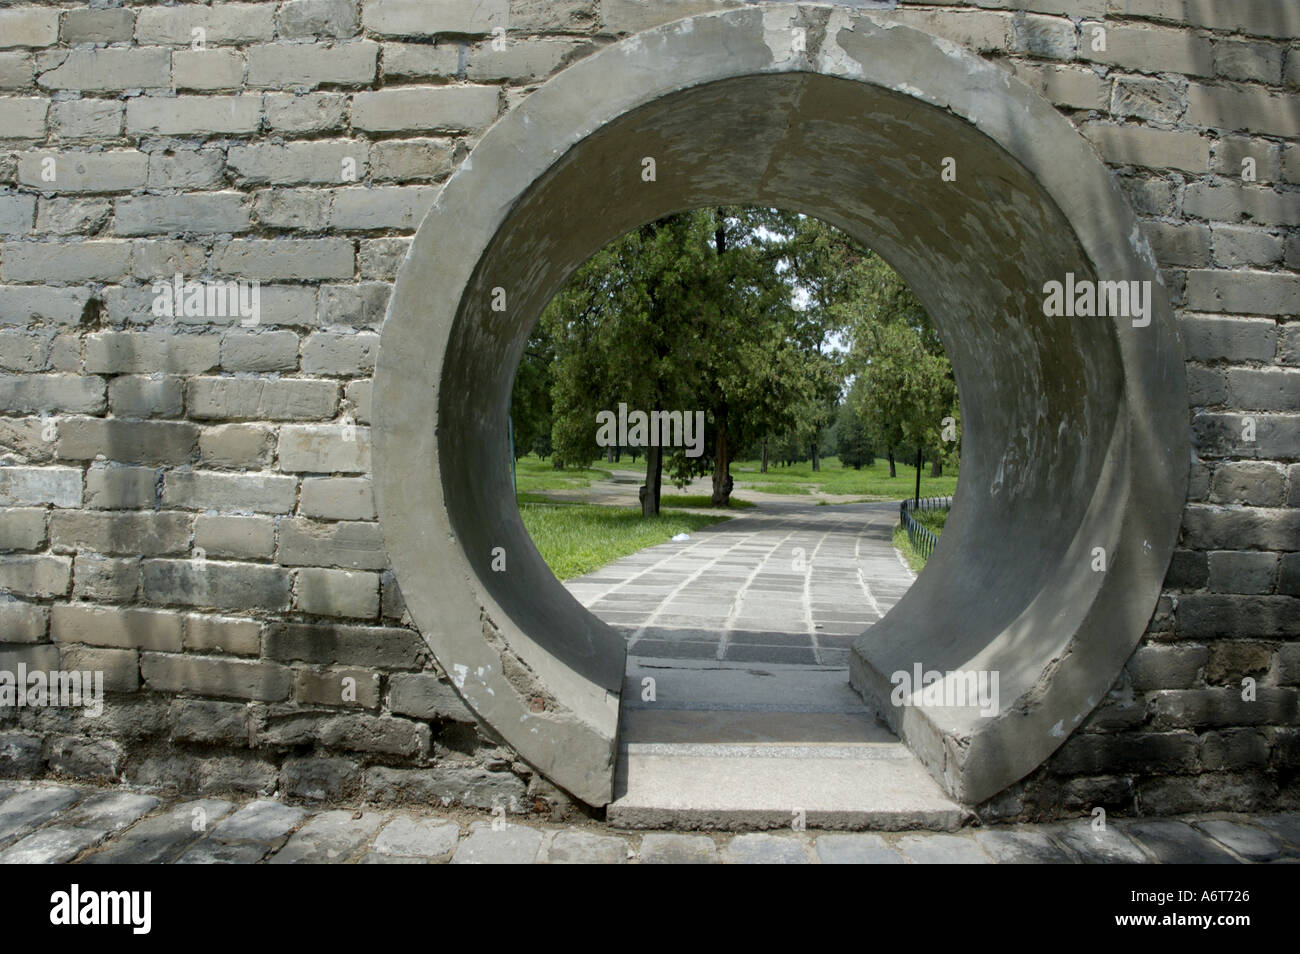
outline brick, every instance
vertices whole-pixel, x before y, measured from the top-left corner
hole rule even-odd
[[[228,165],[240,184],[268,184],[281,185],[305,183],[336,184],[344,182],[349,164],[353,178],[365,176],[368,144],[345,140],[299,142],[284,144],[260,143],[244,146],[232,146],[228,153]]]
[[[115,91],[132,89],[163,88],[170,85],[170,56],[168,50],[149,48],[114,48],[71,50],[56,68],[40,72],[37,78],[38,85],[50,89],[69,89],[87,91]]]
[[[55,511],[51,516],[50,527],[51,545],[55,550],[72,551],[83,548],[106,554],[157,555],[185,552],[189,546],[192,516],[188,514],[168,513],[144,513],[66,512]]]
[[[498,107],[496,87],[487,86],[444,86],[396,88],[373,92],[358,93],[353,99],[352,118],[354,128],[374,132],[417,131],[421,132],[478,130],[490,125],[496,118]]]
[[[69,45],[81,43],[108,43],[129,42],[133,36],[135,24],[135,12],[128,9],[72,9],[63,12],[60,33],[62,42]]]
[[[477,721],[450,684],[429,673],[406,674],[397,673],[389,676],[389,708],[392,712],[424,720],[446,720],[472,724]]]
[[[1042,16],[1029,13],[1023,13],[1012,18],[1010,22],[1009,41],[1011,51],[1039,57],[1063,60],[1074,59],[1077,47],[1075,24],[1066,18]]]
[[[73,508],[81,506],[82,494],[82,480],[80,469],[65,467],[26,467],[7,465],[0,467],[0,502],[6,506],[26,506],[48,504],[58,507]]]
[[[365,282],[359,285],[342,286],[325,284],[321,289],[318,306],[318,323],[324,327],[344,325],[352,327],[364,327],[377,329],[382,325],[391,291],[391,286],[384,283]],[[405,255],[406,246],[402,245],[400,254]]]
[[[434,45],[423,43],[390,43],[383,44],[383,67],[385,79],[406,78],[425,80],[433,78],[454,78],[460,73],[460,44],[453,42],[444,42]]]
[[[90,460],[101,456],[108,460],[142,464],[188,464],[197,452],[198,428],[191,424],[178,422],[109,420],[90,418],[71,418],[62,422],[58,432],[57,456],[66,460]]]
[[[170,705],[168,711],[168,722],[171,727],[171,737],[173,741],[203,744],[221,744],[248,747],[251,733],[250,722],[250,709],[246,704],[194,699],[176,699]]]
[[[316,374],[350,376],[373,371],[379,344],[379,335],[371,333],[343,334],[325,332],[313,334],[303,343],[302,354],[303,372]]]
[[[354,275],[355,251],[353,244],[346,239],[329,238],[325,239],[266,240],[262,239],[235,239],[215,251],[215,267],[224,274],[251,279],[274,280],[349,279]]]
[[[250,209],[246,196],[233,192],[162,196],[142,195],[119,199],[115,207],[114,230],[121,235],[159,235],[175,233],[230,233],[246,231],[250,228]]]
[[[281,88],[286,87],[312,87],[324,84],[353,86],[368,85],[375,80],[379,45],[366,39],[342,43],[284,44],[270,44],[251,47],[247,50],[248,61],[247,84],[251,87]]]
[[[132,150],[110,150],[100,153],[47,151],[22,153],[18,157],[17,177],[19,184],[47,192],[74,193],[101,193],[122,192],[144,187],[147,178],[148,158],[144,153]],[[50,169],[54,178],[50,181],[44,177]],[[49,158],[55,160],[52,166],[47,162]]]
[[[183,395],[182,380],[175,376],[121,376],[113,379],[109,386],[109,404],[115,417],[124,418],[172,418],[181,416],[183,412]]]
[[[66,557],[41,555],[37,556],[10,555],[0,557],[0,594],[46,598],[61,596],[68,592],[71,576],[71,560]]]
[[[1185,645],[1146,645],[1138,647],[1126,666],[1132,681],[1133,689],[1139,693],[1159,689],[1192,688],[1196,686],[1209,657],[1209,651],[1205,646]]]
[[[244,60],[241,54],[233,50],[218,49],[190,50],[176,50],[172,54],[172,67],[173,87],[179,90],[235,90],[243,86],[244,70]]]
[[[1187,296],[1189,306],[1195,310],[1264,315],[1286,315],[1295,313],[1295,302],[1300,299],[1300,276],[1242,269],[1234,271],[1195,270],[1188,273]]]
[[[80,321],[90,296],[89,290],[77,288],[35,287],[10,287],[0,286],[0,325],[26,325],[33,322],[43,321],[56,324],[71,325]]]
[[[353,706],[368,709],[378,709],[380,702],[380,677],[378,673],[366,669],[347,668],[322,671],[296,670],[294,697],[297,702],[303,705]]]
[[[1214,62],[1216,75],[1238,80],[1276,85],[1280,85],[1282,81],[1284,48],[1278,45],[1237,38],[1217,39],[1214,44]]]
[[[596,16],[596,6],[594,0],[509,0],[509,21],[512,29],[527,32],[586,32],[593,26]]]
[[[335,473],[368,473],[371,469],[370,436],[368,428],[327,425],[288,425],[281,428],[278,445],[279,469],[286,472]]]
[[[437,186],[381,186],[375,187],[341,189],[334,194],[329,220],[332,228],[339,230],[414,230],[432,207],[439,191]]]
[[[260,652],[261,632],[261,623],[255,620],[192,615],[186,615],[183,621],[183,644],[186,651],[227,653],[239,655],[256,655]]]
[[[49,357],[53,335],[51,331],[30,332],[10,330],[0,332],[0,369],[29,373],[48,370],[50,362]]]
[[[190,380],[188,402],[190,417],[199,420],[219,419],[224,420],[317,420],[332,417],[338,405],[338,387],[336,383],[322,380],[302,379],[201,377]]]
[[[901,9],[891,12],[889,19],[978,51],[1005,51],[1009,44],[1008,32],[1010,18],[1002,13],[962,11],[960,16],[954,16],[947,10],[917,10]],[[699,11],[716,9],[717,3],[704,0],[672,0],[672,4],[652,4],[637,0],[612,0],[601,5],[602,32],[634,32],[645,27],[636,24],[661,23]]]
[[[379,610],[379,578],[377,573],[311,568],[298,570],[295,600],[296,607],[302,612],[316,615],[370,619],[377,617]]]
[[[157,498],[157,484],[160,471],[152,468],[124,466],[96,466],[87,469],[86,479],[85,506],[92,509],[149,509],[155,506]]]
[[[31,53],[19,52],[0,52],[0,89],[26,89],[32,87],[34,80],[34,61]]]
[[[1084,21],[1081,25],[1081,40],[1078,50],[1079,58],[1141,72],[1156,73],[1166,72],[1203,76],[1213,76],[1213,49],[1210,41],[1186,30],[1150,25],[1126,25],[1110,22]],[[1094,50],[1092,41],[1097,25],[1105,28],[1105,50]]]
[[[1207,733],[1201,738],[1199,760],[1203,769],[1210,771],[1227,771],[1266,766],[1268,758],[1268,743],[1261,732],[1251,729],[1231,729]]]
[[[46,375],[0,375],[0,411],[25,414],[74,413],[100,413],[106,407],[104,379],[98,377],[66,374]]]
[[[196,552],[201,548],[208,558],[235,559],[269,559],[273,556],[275,528],[273,519],[269,517],[201,514],[195,520],[195,544]]]
[[[239,44],[269,39],[275,34],[274,9],[263,3],[239,3],[223,2],[218,5],[187,3],[174,6],[142,7],[137,13],[136,38],[139,43],[152,43],[190,45],[194,37],[192,30],[201,27],[205,44]]]
[[[1116,79],[1113,85],[1110,100],[1110,111],[1116,118],[1136,118],[1159,124],[1175,124],[1181,117],[1185,108],[1181,92],[1176,84],[1160,79],[1132,77]]]
[[[114,782],[121,776],[124,753],[121,743],[111,740],[96,740],[76,738],[62,738],[49,741],[47,762],[53,772],[84,778],[98,778]],[[83,841],[74,842],[75,853],[69,850],[69,854],[73,856],[93,844],[97,839],[96,835],[85,835]]]
[[[405,181],[441,178],[449,174],[453,169],[454,140],[431,138],[407,140],[384,140],[373,145],[371,149],[370,168],[372,177],[377,181],[388,180]]]
[[[287,668],[271,662],[145,652],[141,654],[141,671],[147,685],[156,691],[193,693],[201,695],[262,701],[279,701],[287,698],[292,686],[292,673]]]
[[[231,331],[224,335],[221,342],[221,364],[224,370],[235,372],[297,371],[299,342],[298,336],[290,331],[251,332],[247,331]]]
[[[149,559],[143,563],[143,584],[145,597],[149,602],[229,610],[262,609],[276,611],[288,610],[290,603],[290,580],[288,572],[278,567],[254,564],[216,561]]]
[[[204,429],[200,437],[200,463],[206,467],[237,469],[260,469],[270,461],[274,448],[274,432],[269,428],[257,425],[233,424]]]
[[[257,132],[260,123],[261,97],[254,95],[237,95],[233,96],[202,96],[138,97],[127,102],[126,125],[128,133],[147,135],[187,135],[209,136]]]
[[[49,106],[48,100],[7,98],[0,100],[0,123],[6,139],[44,139],[46,118]]]
[[[136,598],[140,584],[139,560],[135,558],[113,558],[87,552],[76,554],[73,567],[73,598],[79,600],[118,602],[128,602]]]
[[[1083,126],[1082,131],[1092,141],[1105,161],[1117,165],[1131,165],[1157,169],[1169,169],[1204,174],[1209,169],[1209,144],[1203,137],[1190,133],[1156,129],[1132,124],[1120,125],[1089,123]]]
[[[29,6],[0,10],[0,47],[30,47],[34,48],[48,46],[58,42],[59,14],[58,9]]]
[[[20,236],[32,230],[36,207],[35,196],[11,195],[0,196],[0,234],[12,236]]]
[[[1300,225],[1300,197],[1266,188],[1229,181],[1194,182],[1187,187],[1184,196],[1184,211],[1190,216],[1222,222],[1235,222],[1247,220],[1266,225]]]
[[[1246,410],[1264,410],[1293,411],[1300,410],[1300,370],[1233,368],[1228,371],[1227,377],[1230,400],[1234,407]]]
[[[355,417],[358,423],[369,424],[371,420],[371,408],[372,382],[368,381],[351,381],[345,387],[345,398],[355,411]]]
[[[86,241],[70,243],[7,242],[0,244],[0,273],[6,281],[15,282],[119,280],[126,274],[130,253],[130,243],[115,241]]]
[[[53,605],[51,621],[51,635],[56,643],[77,643],[95,646],[180,652],[182,644],[180,616],[171,611],[99,606],[88,604],[63,603]]]
[[[65,648],[62,655],[61,666],[64,670],[103,673],[103,688],[110,692],[137,692],[140,686],[138,653],[132,650],[95,648],[80,646],[70,646]]]
[[[1224,405],[1227,400],[1226,376],[1221,369],[1192,366],[1187,369],[1188,392],[1190,406],[1196,408]]]
[[[1007,64],[1016,77],[1057,105],[1073,109],[1101,110],[1106,106],[1109,84],[1091,69],[1014,60]]]
[[[1300,697],[1295,689],[1274,689],[1260,687],[1255,701],[1244,701],[1238,688],[1217,689],[1172,690],[1158,693],[1152,703],[1153,725],[1159,727],[1190,727],[1235,725],[1284,724],[1296,722],[1300,711],[1296,703]]]
[[[363,7],[363,24],[370,33],[389,36],[432,36],[440,34],[491,34],[495,28],[509,26],[509,0],[486,0],[473,4],[449,2],[428,3],[423,0],[366,0]]]
[[[1284,244],[1282,234],[1265,231],[1259,228],[1216,225],[1212,227],[1214,257],[1215,263],[1221,266],[1268,265],[1280,262],[1283,256]]]
[[[470,48],[467,60],[465,77],[471,82],[488,82],[502,80],[519,83],[541,82],[559,70],[565,61],[583,47],[582,43],[564,39],[523,39],[510,41],[504,50],[497,50],[490,41],[477,44]],[[1069,32],[1073,41],[1073,29],[1071,25]]]
[[[355,752],[371,752],[399,756],[422,756],[429,750],[430,732],[428,725],[420,725],[404,719],[358,713],[327,718],[321,723],[318,730],[319,741],[325,746]]]
[[[101,140],[118,138],[122,133],[126,105],[120,102],[88,99],[52,103],[49,117],[52,135],[60,139],[73,140]]]
[[[163,506],[181,509],[216,510],[227,512],[289,513],[295,508],[297,497],[297,480],[293,477],[268,474],[232,474],[202,471],[171,471],[164,476],[163,493]]]
[[[147,183],[150,189],[183,189],[198,190],[219,187],[223,182],[225,154],[223,150],[210,147],[159,151],[150,154]]]
[[[271,228],[316,231],[323,231],[328,223],[331,196],[328,192],[312,189],[270,189],[260,191],[255,195],[254,208],[258,223]]]
[[[332,92],[320,92],[298,93],[287,92],[283,93],[268,93],[263,96],[266,121],[272,130],[289,133],[315,133],[339,129],[344,126],[347,112],[347,99],[343,94]]]
[[[278,556],[279,562],[286,566],[318,566],[354,569],[384,569],[388,565],[381,529],[377,523],[358,522],[322,523],[299,518],[281,521]]]
[[[1212,644],[1210,660],[1206,670],[1206,679],[1210,684],[1239,686],[1244,676],[1263,676],[1270,667],[1274,655],[1269,644],[1240,641],[1220,641]]]
[[[1300,596],[1300,553],[1287,553],[1281,555],[1278,583],[1278,593],[1293,596]],[[1296,649],[1291,652],[1298,652]]]
[[[1249,508],[1227,508],[1215,506],[1190,505],[1185,512],[1183,527],[1183,541],[1185,546],[1197,549],[1258,549],[1280,551],[1288,549],[1300,533],[1300,514],[1281,509]]]
[[[1247,596],[1211,594],[1194,594],[1181,597],[1177,611],[1176,630],[1181,638],[1229,637],[1234,638],[1288,638],[1300,629],[1300,599],[1284,596]]]
[[[264,654],[269,658],[287,662],[299,662],[327,666],[356,666],[386,669],[420,669],[428,657],[428,650],[420,636],[411,630],[400,628],[327,624],[274,622],[269,625],[264,642]]]
[[[0,598],[0,632],[4,632],[4,640],[9,643],[40,643],[45,641],[49,610],[43,605],[17,601],[10,598]]]
[[[1239,318],[1196,316],[1184,316],[1180,322],[1189,359],[1207,361],[1225,360],[1235,362],[1251,361],[1272,362],[1277,348],[1277,326],[1274,320],[1262,318]]]
[[[1213,551],[1208,556],[1210,576],[1209,585],[1210,592],[1237,594],[1266,594],[1273,590],[1278,568],[1278,555],[1274,553],[1251,551]]]
[[[382,816],[373,813],[354,820],[352,812],[338,811],[318,814],[273,857],[271,864],[322,863],[345,859],[366,843],[382,822]],[[350,759],[311,756],[287,759],[282,766],[280,780],[281,790],[296,797],[316,801],[339,801],[355,798],[361,786],[362,776],[360,763]],[[326,828],[325,823],[334,822],[336,827]]]
[[[132,242],[132,275],[150,282],[148,303],[127,320],[140,321],[148,317],[171,317],[180,322],[216,321],[220,317],[209,317],[213,310],[223,308],[226,300],[239,301],[231,296],[227,282],[206,282],[208,292],[184,293],[179,309],[175,305],[175,275],[195,274],[206,270],[207,250],[203,245],[178,239],[170,240],[148,239]],[[206,296],[212,295],[213,309],[206,306]],[[123,305],[129,293],[123,290]],[[194,314],[186,314],[187,305]],[[200,318],[199,312],[210,313]]]
[[[409,249],[411,241],[407,238],[376,238],[359,242],[358,270],[363,280],[393,281],[396,277],[397,272]],[[325,300],[325,292],[330,287],[326,285],[322,292],[322,305]]]
[[[1192,732],[1161,732],[1133,736],[1086,733],[1075,735],[1063,745],[1053,760],[1053,766],[1058,772],[1081,775],[1094,775],[1110,772],[1176,773],[1194,771],[1197,767],[1198,738]]]
[[[347,37],[355,35],[359,28],[359,17],[358,4],[353,0],[288,0],[279,9],[279,32],[282,37]]]
[[[1244,159],[1253,159],[1255,181],[1267,183],[1276,181],[1282,173],[1282,153],[1278,144],[1256,138],[1233,136],[1222,136],[1214,145],[1212,171],[1220,175],[1242,181],[1246,166]]]
[[[1265,462],[1224,462],[1214,469],[1210,499],[1214,503],[1247,505],[1261,507],[1282,507],[1286,502],[1286,474],[1281,466]]]
[[[323,518],[331,520],[375,520],[376,514],[372,482],[366,478],[307,478],[303,480],[299,512],[302,516]]]
[[[1300,119],[1293,107],[1293,99],[1287,95],[1268,92],[1255,87],[1221,86],[1208,86],[1194,83],[1189,86],[1187,94],[1188,106],[1185,118],[1189,124],[1227,131],[1241,131],[1293,138],[1300,135]]]
[[[46,538],[46,512],[44,508],[19,508],[7,507],[0,510],[0,551],[31,550],[44,549]]]

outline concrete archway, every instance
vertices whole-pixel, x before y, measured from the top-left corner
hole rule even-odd
[[[625,651],[619,636],[584,610],[552,577],[518,518],[504,461],[506,416],[514,368],[539,312],[577,266],[617,234],[670,211],[718,203],[789,207],[823,218],[881,252],[912,285],[935,318],[959,379],[965,428],[962,479],[956,507],[929,569],[890,615],[856,644],[851,678],[956,797],[971,804],[992,796],[1039,765],[1098,703],[1141,637],[1159,593],[1181,518],[1189,457],[1182,350],[1152,256],[1104,166],[1065,118],[1001,69],[934,37],[835,7],[767,5],[682,20],[627,39],[569,68],[531,95],[484,136],[422,224],[399,276],[383,331],[374,390],[376,492],[390,557],[412,617],[469,705],[545,776],[592,805],[610,801]],[[1082,279],[1150,281],[1155,292],[1150,323],[1138,328],[1127,318],[1048,318],[1043,314],[1043,285],[1069,274]],[[1000,708],[991,718],[969,709],[891,707],[890,673],[927,669],[994,670],[1000,673]],[[956,182],[940,177],[944,157],[956,159]],[[656,181],[642,180],[643,158],[655,158]],[[491,569],[496,547],[505,551],[506,571]],[[1096,547],[1105,549],[1107,570],[1093,570]]]

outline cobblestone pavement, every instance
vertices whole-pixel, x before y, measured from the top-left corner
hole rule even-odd
[[[892,530],[897,520],[897,504],[888,502],[826,506],[774,501],[764,503],[760,512],[743,512],[729,521],[691,533],[690,540],[649,547],[565,584],[592,613],[626,634],[629,652],[639,657],[800,664],[847,667],[851,641],[890,610],[915,579],[891,545]]]
[[[269,798],[240,802],[211,797],[169,801],[135,791],[43,782],[4,782],[0,784],[0,863],[271,863],[480,863],[779,863],[963,864],[1016,863],[1223,863],[1300,861],[1300,813],[1250,816],[1220,814],[1173,819],[1111,820],[1103,832],[1094,831],[1089,819],[1051,824],[964,830],[958,833],[872,833],[796,832],[728,834],[617,831],[597,823],[551,824],[499,819],[486,812],[458,811],[439,814],[371,807],[317,809],[293,806]]]

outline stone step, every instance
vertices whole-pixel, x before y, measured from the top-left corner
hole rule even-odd
[[[956,830],[968,816],[965,810],[946,796],[919,761],[886,727],[877,722],[848,683],[845,669],[711,663],[665,665],[662,661],[633,660],[628,673],[620,738],[620,761],[607,821],[622,828],[743,830],[784,828],[800,823],[810,828],[867,830]],[[654,678],[654,702],[642,696],[643,679]]]

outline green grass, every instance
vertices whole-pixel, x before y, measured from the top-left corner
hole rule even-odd
[[[760,461],[745,461],[733,463],[731,470],[737,484],[759,492],[783,494],[809,494],[815,492],[839,495],[853,495],[869,499],[887,499],[900,500],[912,495],[915,489],[915,469],[900,462],[897,466],[897,478],[888,477],[888,460],[878,458],[873,465],[857,470],[842,465],[836,457],[822,459],[820,471],[812,471],[810,461],[784,467],[769,461],[769,473],[760,473]],[[952,472],[936,478],[930,477],[928,464],[922,471],[921,496],[948,496],[954,492],[958,476]]]
[[[905,529],[900,525],[895,527],[893,535],[893,544],[903,555],[913,572],[918,573],[926,566],[927,559],[913,547]],[[946,509],[935,511],[922,511],[914,514],[914,519],[937,536],[941,535],[949,513]]]
[[[590,486],[591,481],[607,479],[613,475],[608,471],[596,468],[568,468],[557,471],[549,460],[544,461],[532,454],[516,460],[516,488],[519,493],[533,493],[539,491],[581,489]]]
[[[666,541],[678,533],[688,533],[729,518],[666,509],[656,518],[643,518],[637,509],[584,504],[560,505],[521,502],[519,509],[524,525],[545,561],[559,579],[563,580],[582,575],[621,557]]]
[[[711,496],[704,494],[690,495],[661,492],[661,508],[713,508]],[[729,502],[730,509],[745,509],[754,507],[755,503],[732,496]]]

